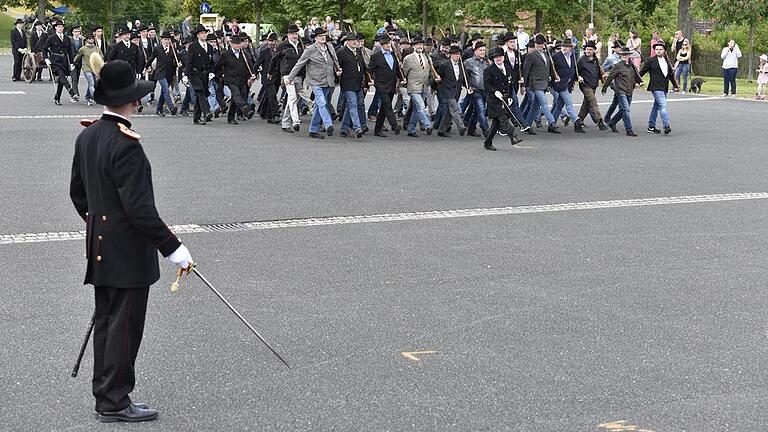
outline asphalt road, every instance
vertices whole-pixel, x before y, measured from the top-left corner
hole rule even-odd
[[[162,261],[163,278],[152,290],[134,400],[147,402],[162,411],[158,421],[139,425],[103,425],[92,419],[89,349],[78,379],[68,377],[92,310],[92,288],[82,286],[84,267],[81,241],[0,243],[3,299],[0,306],[0,430],[7,430],[384,431],[424,430],[603,431],[614,421],[613,430],[684,431],[761,431],[768,420],[765,408],[768,323],[764,317],[768,196],[719,201],[733,193],[766,193],[765,103],[675,96],[669,104],[673,134],[633,138],[589,128],[586,134],[524,136],[523,148],[513,149],[499,136],[496,152],[486,152],[477,138],[406,137],[311,140],[257,120],[230,127],[221,119],[206,127],[193,127],[190,118],[137,117],[134,125],[151,160],[159,210],[168,224],[217,224],[303,218],[441,211],[428,220],[400,214],[398,221],[357,223],[309,221],[304,226],[240,231],[215,231],[181,235],[202,271],[293,365],[289,371],[243,327],[200,281],[186,277],[178,294],[168,292],[174,268]],[[68,198],[69,171],[79,118],[99,116],[97,107],[52,104],[53,85],[9,82],[10,57],[0,57],[0,236],[84,229]],[[651,205],[554,206],[550,204],[669,197]],[[643,131],[650,106],[647,92],[638,91],[632,108],[636,131]],[[540,212],[483,215],[483,208],[545,205]],[[710,195],[694,204],[675,197]],[[479,209],[465,218],[449,210]]]

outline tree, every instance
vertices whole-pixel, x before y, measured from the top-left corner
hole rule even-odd
[[[749,26],[748,80],[751,82],[753,77],[753,66],[755,29],[758,23],[762,21],[768,14],[768,0],[711,0],[710,7],[707,13],[713,18],[717,18],[720,24],[745,24]]]
[[[690,13],[691,4],[691,0],[679,0],[678,4],[677,25],[678,29],[682,31],[683,35],[687,38],[692,41],[692,19]]]

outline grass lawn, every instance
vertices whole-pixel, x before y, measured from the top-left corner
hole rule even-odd
[[[0,47],[6,48],[10,48],[10,31],[13,29],[15,20],[9,16],[4,13],[0,13]]]
[[[706,81],[702,87],[702,94],[717,96],[723,95],[723,77],[701,77]],[[756,80],[749,84],[746,79],[737,79],[736,87],[737,91],[737,97],[753,99],[755,95],[757,85]],[[690,79],[689,81],[689,87],[690,85]]]

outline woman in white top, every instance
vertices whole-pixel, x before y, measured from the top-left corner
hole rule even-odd
[[[633,30],[629,30],[629,38],[626,43],[626,47],[632,52],[630,55],[630,61],[634,64],[635,68],[639,70],[640,66],[642,62],[642,55],[641,53],[642,41],[637,31]]]
[[[724,91],[722,96],[724,97],[728,96],[730,85],[731,97],[736,97],[736,78],[738,70],[738,59],[743,56],[738,46],[734,40],[730,40],[725,48],[724,47],[721,53],[721,57],[723,60],[722,66],[724,82]]]

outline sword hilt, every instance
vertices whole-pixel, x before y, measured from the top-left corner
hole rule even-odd
[[[190,263],[189,267],[185,269],[180,267],[177,271],[176,275],[176,279],[171,283],[170,288],[171,292],[176,292],[180,289],[179,284],[179,282],[185,271],[189,274],[195,266],[194,263]]]

